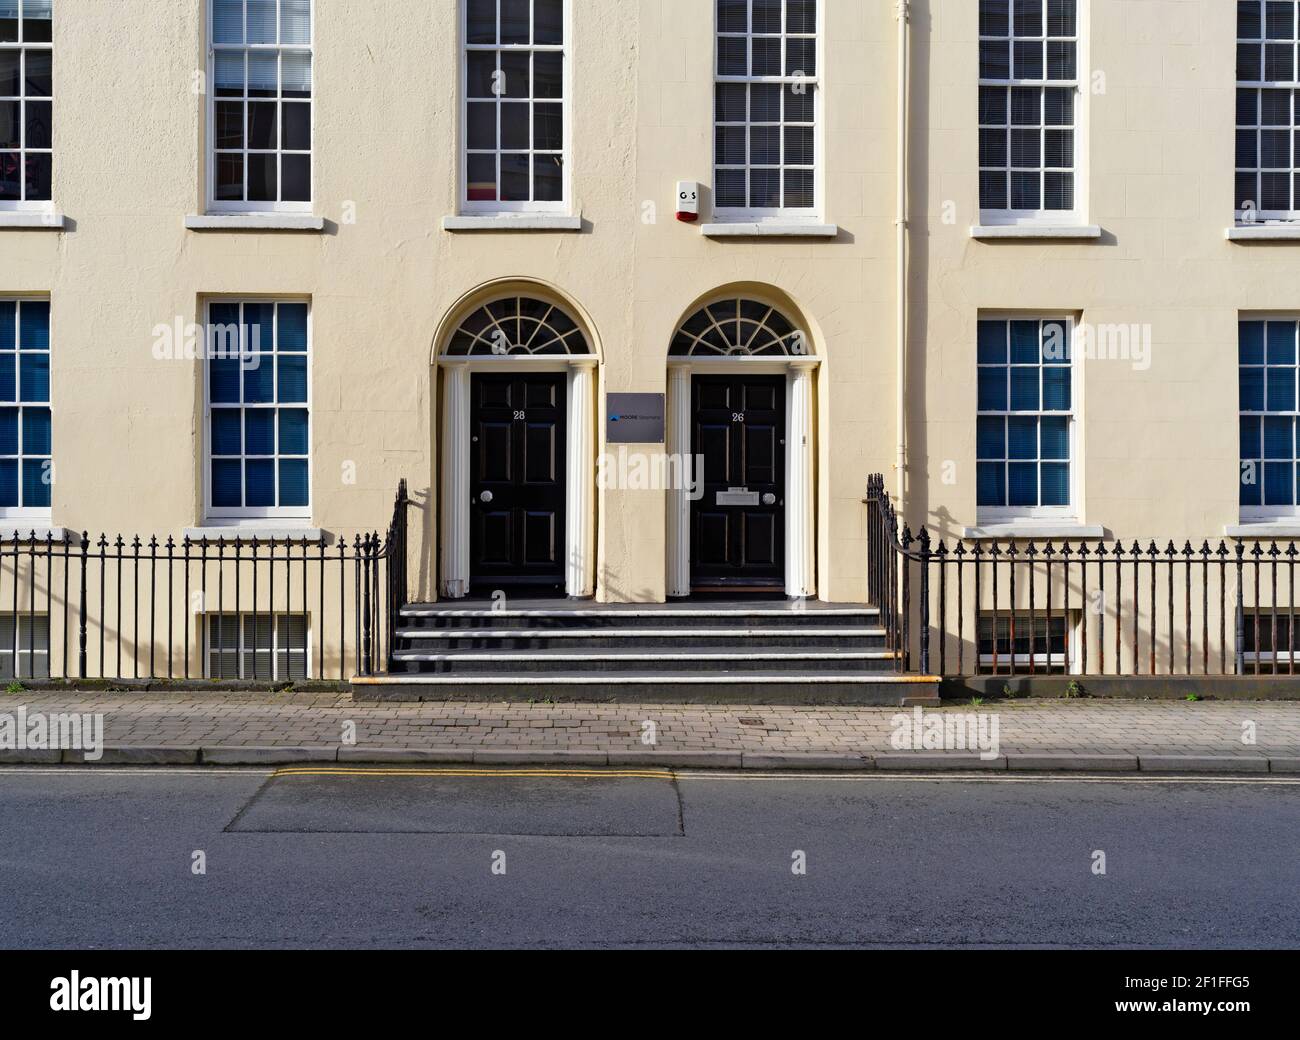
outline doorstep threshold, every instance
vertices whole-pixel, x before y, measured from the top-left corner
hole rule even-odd
[[[695,653],[668,654],[643,652],[611,653],[526,653],[507,651],[492,653],[456,653],[432,654],[415,651],[398,651],[393,654],[395,660],[414,662],[443,663],[498,663],[560,661],[564,662],[661,661],[698,661],[702,662],[755,660],[762,661],[892,660],[900,656],[894,651],[841,652],[833,651],[822,653],[798,650],[790,653],[758,652],[715,653],[703,650]]]
[[[880,613],[877,607],[810,607],[806,608],[730,607],[719,609],[681,608],[669,606],[647,609],[593,608],[519,609],[494,610],[489,607],[479,608],[445,609],[432,605],[403,607],[401,612],[403,617],[508,618],[591,617],[595,618],[618,617],[636,618],[651,617],[794,617],[811,615],[830,617],[875,616]]]
[[[751,628],[711,628],[706,626],[688,629],[677,628],[631,629],[596,628],[516,629],[499,628],[477,629],[437,628],[429,629],[400,629],[396,636],[406,639],[455,638],[465,639],[514,638],[590,638],[594,636],[605,638],[713,638],[724,637],[745,639],[767,637],[832,637],[836,636],[870,638],[883,636],[886,629],[870,627],[815,628],[811,627]]]
[[[580,675],[540,675],[529,673],[516,675],[451,676],[429,676],[415,675],[359,677],[352,679],[353,686],[413,685],[431,686],[524,685],[576,685],[593,686],[626,684],[695,685],[777,684],[782,685],[873,684],[934,684],[940,681],[937,676],[921,676],[892,673],[880,675],[867,674],[792,676],[788,674],[758,673],[737,673],[696,675],[651,673]]]

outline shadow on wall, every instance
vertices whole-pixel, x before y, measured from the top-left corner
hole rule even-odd
[[[437,599],[435,584],[436,531],[432,505],[432,491],[429,487],[408,492],[409,508],[419,513],[417,521],[409,525],[409,529],[421,532],[415,550],[408,546],[408,565],[413,550],[417,555],[417,582],[414,589],[408,589],[408,594],[414,597],[416,601],[426,600],[431,602]]]
[[[654,591],[646,587],[634,588],[624,585],[617,580],[613,571],[606,565],[600,568],[598,588],[598,595],[603,592],[605,602],[654,603],[661,602]]]

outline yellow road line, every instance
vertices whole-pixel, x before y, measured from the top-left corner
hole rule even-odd
[[[271,778],[290,777],[422,777],[489,778],[543,778],[598,779],[632,778],[664,780],[673,780],[676,774],[669,771],[526,769],[461,769],[451,768],[365,769],[288,768],[275,771]]]

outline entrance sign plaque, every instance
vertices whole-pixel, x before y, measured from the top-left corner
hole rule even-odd
[[[607,444],[663,444],[665,440],[665,394],[635,394],[612,393],[607,395]]]

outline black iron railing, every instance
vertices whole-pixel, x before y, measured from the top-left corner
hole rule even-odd
[[[1296,675],[1297,668],[1296,568],[1300,555],[1295,543],[1202,543],[1147,542],[1040,540],[951,541],[903,526],[879,474],[868,481],[868,587],[899,669],[949,677],[991,674],[1014,676],[1061,674],[1087,676]]]
[[[400,611],[407,601],[408,496],[402,480],[387,531],[338,538],[333,544],[284,538],[150,539],[82,535],[66,540],[29,536],[0,544],[0,674],[7,678],[138,679],[342,680],[385,670]]]

